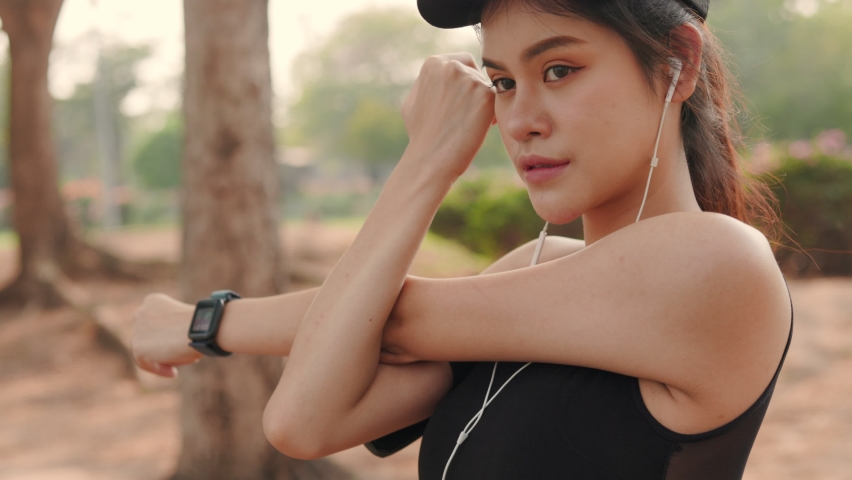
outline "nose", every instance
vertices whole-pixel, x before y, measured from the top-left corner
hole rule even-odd
[[[553,127],[541,97],[534,88],[523,89],[519,86],[516,86],[507,122],[507,131],[516,142],[525,142],[535,138],[546,138],[551,135]]]

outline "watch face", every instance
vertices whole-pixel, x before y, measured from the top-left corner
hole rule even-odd
[[[214,305],[209,307],[200,308],[196,310],[192,323],[191,332],[198,332],[202,333],[207,332],[211,325],[215,309]]]

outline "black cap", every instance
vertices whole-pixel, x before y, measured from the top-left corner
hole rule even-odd
[[[448,29],[473,25],[480,22],[482,10],[488,0],[417,0],[418,8],[422,17],[429,23],[435,27]],[[706,20],[709,8],[709,0],[677,0],[696,13],[702,20]]]

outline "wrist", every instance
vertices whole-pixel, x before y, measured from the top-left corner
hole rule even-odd
[[[403,154],[396,168],[410,173],[416,180],[428,185],[448,190],[458,178],[466,169],[470,162],[462,159],[454,159],[454,153],[444,148],[428,148],[420,147],[410,144]]]

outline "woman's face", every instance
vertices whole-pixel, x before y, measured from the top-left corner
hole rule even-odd
[[[495,102],[495,113],[504,144],[517,171],[527,185],[533,205],[540,216],[553,223],[566,223],[590,211],[603,208],[639,209],[665,97],[650,88],[636,59],[627,45],[616,33],[582,19],[530,12],[519,1],[510,3],[492,15],[482,24],[483,64],[498,93]]]

